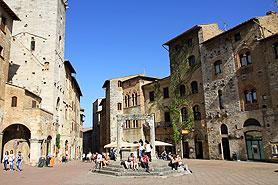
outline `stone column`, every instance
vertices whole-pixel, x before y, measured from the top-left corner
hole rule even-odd
[[[120,161],[121,159],[120,152],[122,141],[122,136],[121,138],[122,132],[123,119],[122,116],[118,115],[117,118],[117,157],[116,161]]]
[[[30,141],[30,165],[32,166],[36,166],[38,163],[39,159],[41,156],[41,140],[37,139],[32,139],[28,140]]]
[[[148,122],[150,126],[150,143],[152,146],[152,153],[151,151],[152,160],[156,160],[155,149],[156,148],[155,145],[155,129],[154,118],[154,114],[151,114],[149,119]]]
[[[2,159],[2,157],[4,146],[2,149],[3,141],[3,134],[1,131],[0,136],[0,160]],[[2,163],[2,162],[1,160],[0,163]]]

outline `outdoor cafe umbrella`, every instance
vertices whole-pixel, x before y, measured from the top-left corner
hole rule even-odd
[[[172,144],[160,141],[155,140],[157,141],[155,141],[155,146],[174,146]]]
[[[121,146],[123,148],[129,148],[127,147],[134,148],[139,147],[138,144],[131,143],[122,141]],[[117,142],[112,142],[104,146],[104,148],[117,148]]]

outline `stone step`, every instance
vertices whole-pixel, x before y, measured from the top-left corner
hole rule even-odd
[[[101,169],[104,170],[111,171],[122,172],[135,171],[140,172],[144,172],[145,170],[146,169],[142,168],[140,166],[138,170],[129,169],[125,169],[123,166],[117,166],[117,167],[115,166],[111,167],[113,166],[109,166]],[[150,171],[153,172],[160,172],[171,171],[173,170],[169,167],[160,168],[156,168],[150,167]]]
[[[97,169],[90,172],[91,173],[97,173],[109,175],[118,176],[162,176],[179,175],[184,175],[187,173],[183,172],[175,171],[173,170],[161,172],[150,172],[150,173],[143,171],[131,171],[119,172],[106,169],[107,170],[100,169],[102,170]]]

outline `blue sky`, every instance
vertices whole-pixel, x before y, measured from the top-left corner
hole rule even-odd
[[[105,92],[102,86],[106,79],[135,74],[143,73],[145,68],[147,76],[164,77],[169,76],[169,60],[168,53],[161,45],[181,33],[198,24],[218,23],[220,28],[223,29],[223,21],[227,22],[227,29],[231,28],[253,17],[265,15],[267,11],[272,10],[277,11],[276,7],[272,6],[273,0],[236,0],[230,1],[220,0],[198,1],[176,0],[68,0],[69,8],[67,12],[66,25],[66,51],[65,58],[71,61],[77,72],[76,76],[83,93],[81,101],[81,107],[85,109],[86,116],[84,126],[85,128],[92,126],[92,103],[99,97],[105,97]]]

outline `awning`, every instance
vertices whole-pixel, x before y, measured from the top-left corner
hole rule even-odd
[[[123,141],[121,144],[121,148],[135,148],[139,147],[139,146],[138,142],[137,144],[126,142]],[[172,144],[160,141],[155,141],[155,146],[173,146]],[[114,142],[110,143],[104,146],[104,148],[117,148],[117,142]]]
[[[174,146],[172,144],[160,141],[155,141],[155,146]]]
[[[123,141],[121,144],[121,148],[135,148],[140,146],[137,144],[126,142]],[[104,148],[117,148],[117,142],[112,142],[112,143],[105,145]]]

